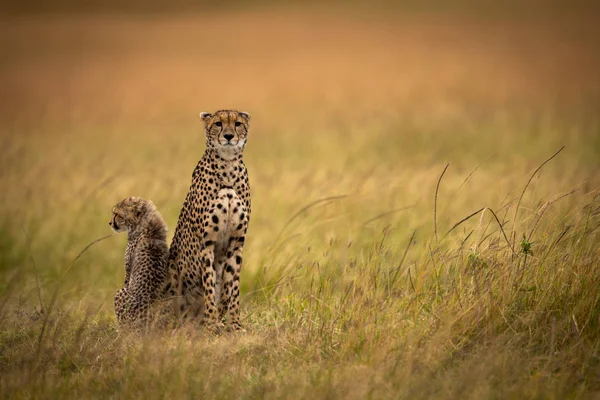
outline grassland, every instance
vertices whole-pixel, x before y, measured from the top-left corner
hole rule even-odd
[[[438,398],[591,398],[600,393],[600,95],[598,29],[591,17],[499,18],[450,15],[403,14],[363,16],[283,10],[278,12],[214,12],[189,16],[45,16],[5,18],[0,26],[2,48],[0,128],[0,394],[3,398]],[[111,206],[126,195],[153,198],[173,232],[192,171],[203,151],[204,141],[198,112],[233,106],[253,114],[253,126],[245,157],[251,176],[253,211],[242,276],[242,316],[247,333],[210,337],[194,327],[138,338],[116,331],[111,298],[122,282],[125,236],[112,235],[107,223]]]

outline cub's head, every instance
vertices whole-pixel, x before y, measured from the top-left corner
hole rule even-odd
[[[234,110],[220,110],[213,113],[201,112],[200,116],[204,122],[207,141],[207,147],[215,149],[224,159],[231,159],[242,153],[247,140],[249,126],[250,114]]]
[[[112,210],[112,217],[109,223],[112,229],[116,232],[132,231],[137,227],[147,213],[149,211],[155,208],[152,202],[139,197],[128,197],[116,204]]]

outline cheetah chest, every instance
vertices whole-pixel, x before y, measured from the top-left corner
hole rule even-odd
[[[231,238],[239,237],[244,235],[248,217],[246,207],[233,188],[223,188],[218,192],[217,197],[211,209],[210,221],[214,234],[213,239],[215,242],[215,255],[218,257],[224,254],[227,250]]]

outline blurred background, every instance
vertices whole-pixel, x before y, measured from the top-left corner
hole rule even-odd
[[[557,112],[570,112],[584,101],[598,98],[598,13],[589,2],[504,2],[501,6],[489,2],[443,1],[407,2],[399,5],[392,2],[202,2],[180,1],[171,2],[109,1],[86,3],[61,0],[50,2],[7,3],[2,18],[1,108],[3,124],[35,125],[39,122],[61,124],[183,123],[200,109],[228,106],[251,109],[262,132],[281,118],[324,123],[340,117],[346,121],[353,112],[352,125],[403,114],[416,118],[455,117],[468,108],[475,119],[487,111],[509,106],[518,109],[555,106]]]

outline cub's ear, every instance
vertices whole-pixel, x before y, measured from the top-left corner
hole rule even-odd
[[[240,115],[248,120],[250,120],[250,114],[246,112],[239,112]]]
[[[206,112],[201,112],[199,115],[200,117],[205,123],[208,122],[209,119],[213,117],[213,114]]]
[[[146,205],[143,203],[142,202],[135,204],[135,206],[133,208],[135,214],[138,218],[142,215],[143,215],[146,210]]]

